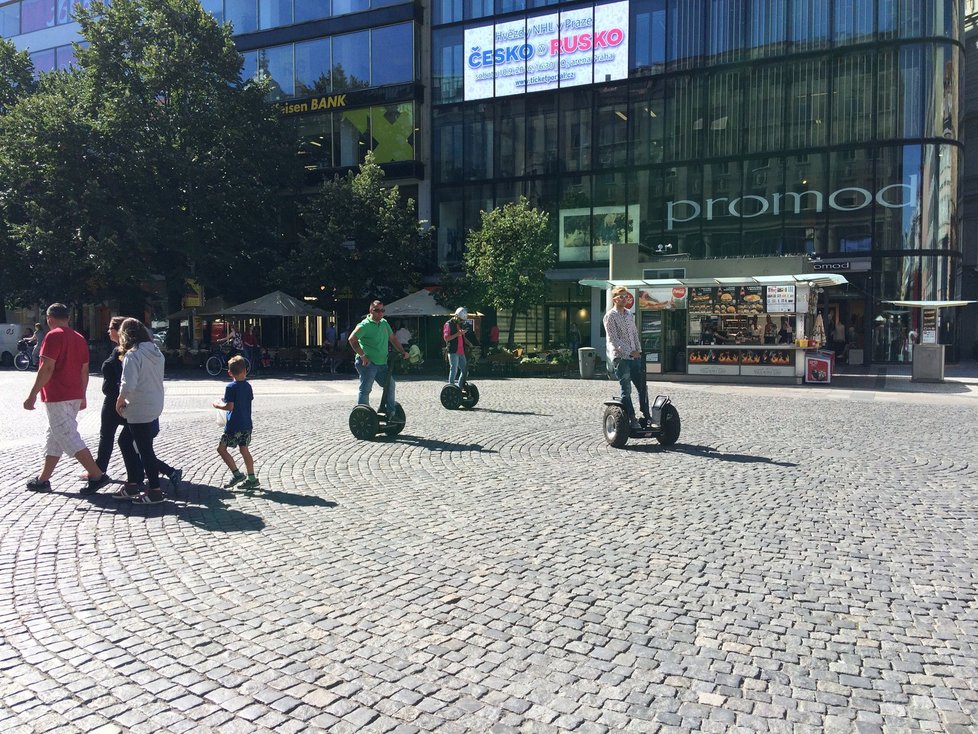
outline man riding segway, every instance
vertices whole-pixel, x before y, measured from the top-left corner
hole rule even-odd
[[[479,401],[479,393],[477,387],[467,382],[467,359],[465,351],[466,345],[473,347],[472,341],[475,337],[468,319],[466,307],[459,307],[443,327],[443,335],[449,362],[449,383],[442,390],[440,398],[444,407],[451,410],[461,407],[471,408]]]
[[[355,366],[359,376],[358,404],[350,415],[350,428],[356,438],[369,439],[380,433],[395,435],[403,429],[405,422],[404,411],[395,399],[395,383],[388,364],[388,351],[393,347],[405,361],[410,357],[395,337],[392,329],[384,317],[385,307],[381,301],[377,300],[371,303],[369,315],[360,322],[349,336],[348,341],[356,355]],[[380,411],[374,411],[369,405],[369,396],[375,380],[384,386]]]

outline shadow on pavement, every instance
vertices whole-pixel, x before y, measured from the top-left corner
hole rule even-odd
[[[241,490],[239,494],[250,497],[258,498],[283,504],[301,507],[307,507],[316,506],[330,508],[338,507],[338,502],[327,500],[320,497],[259,488],[252,490]]]
[[[470,412],[477,412],[507,415],[522,415],[546,417],[552,417],[552,414],[546,414],[529,411],[512,411],[481,408],[475,408]]]
[[[681,453],[689,455],[736,463],[760,463],[786,467],[795,467],[799,464],[792,462],[774,461],[768,457],[745,454],[727,453],[720,452],[710,446],[677,444],[670,447],[665,447],[655,442],[643,444],[625,445],[624,450],[660,453],[660,452]]]
[[[466,444],[423,438],[410,435],[403,434],[396,436],[378,436],[376,440],[380,442],[403,443],[417,446],[432,451],[466,451],[480,453],[499,453],[496,450],[483,448],[481,444]]]

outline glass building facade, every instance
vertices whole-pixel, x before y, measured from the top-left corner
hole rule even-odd
[[[744,258],[744,275],[750,275],[750,257],[803,254],[845,274],[852,285],[829,298],[832,315],[857,331],[870,360],[877,362],[902,361],[901,335],[916,325],[914,313],[885,304],[885,300],[960,298],[959,181],[963,157],[958,108],[963,62],[959,0],[634,0],[624,3],[551,3],[516,0],[443,0],[432,7],[432,210],[441,261],[450,265],[461,258],[465,231],[479,225],[479,212],[525,196],[550,214],[559,261],[552,299],[531,315],[522,335],[535,347],[561,341],[561,332],[586,312],[586,296],[570,284],[560,285],[560,270],[606,272],[610,243],[636,241],[649,268],[679,267],[688,259]]]

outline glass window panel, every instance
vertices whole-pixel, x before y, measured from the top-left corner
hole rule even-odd
[[[518,180],[510,181],[502,181],[496,180],[494,187],[494,207],[499,208],[509,203],[515,203],[523,193],[523,181]]]
[[[464,19],[477,19],[493,15],[493,0],[462,0]]]
[[[369,55],[363,52],[369,45],[369,31],[364,31],[334,36],[332,40],[332,76],[333,90],[337,92],[369,87],[370,65]]]
[[[225,14],[226,22],[232,25],[234,34],[240,34],[253,32],[257,30],[258,15],[257,4],[256,0],[225,0]]]
[[[30,59],[33,64],[35,76],[56,70],[56,53],[54,48],[29,54]]]
[[[555,95],[531,95],[526,98],[527,116],[527,175],[540,175],[557,172],[557,153],[558,128]]]
[[[55,22],[55,0],[21,0],[21,32],[26,33],[54,26]]]
[[[776,196],[784,193],[783,161],[778,156],[745,160],[744,165],[743,197],[736,204],[736,210],[741,214],[744,246],[744,254],[764,255],[785,254],[785,247],[783,225],[783,213],[775,213],[773,205]]]
[[[76,64],[76,59],[73,46],[71,45],[67,45],[56,48],[56,68],[59,70],[65,70]]]
[[[462,101],[464,72],[463,61],[463,29],[459,27],[435,30],[432,34],[432,81],[434,102],[438,103]]]
[[[833,25],[836,44],[863,42],[872,40],[874,32],[874,0],[836,0],[834,12]]]
[[[558,259],[562,262],[586,262],[592,259],[591,252],[593,217],[591,205],[591,176],[570,175],[562,177],[560,181],[561,188],[558,221]]]
[[[436,188],[433,194],[433,210],[436,218],[434,223],[437,242],[437,255],[439,263],[444,264],[458,263],[461,261],[465,234],[463,209],[462,205],[463,193],[462,187],[451,187]]]
[[[709,17],[707,31],[708,52],[714,61],[732,61],[741,57],[744,51],[746,34],[745,21],[747,17],[746,0],[708,0]]]
[[[879,259],[872,274],[875,301],[873,309],[871,345],[873,362],[899,362],[908,361],[910,357],[907,340],[912,315],[910,310],[897,308],[882,301],[889,300],[916,299],[922,297],[918,288],[921,257],[886,257]]]
[[[660,73],[664,68],[666,52],[666,0],[639,0],[630,4],[630,28],[633,41],[630,50],[630,63],[631,75],[645,75],[651,73]]]
[[[329,38],[322,38],[311,41],[295,44],[296,95],[301,96],[309,96],[319,93],[327,93],[331,91],[330,75],[331,63]]]
[[[296,118],[296,130],[298,142],[298,157],[300,164],[307,170],[323,170],[335,167],[333,144],[332,123],[335,118],[329,112],[320,114],[306,115]]]
[[[414,50],[413,45],[414,23],[408,22],[391,26],[371,29],[371,86],[377,86],[415,80]]]
[[[493,203],[493,186],[490,182],[486,184],[469,184],[464,187],[463,209],[464,223],[464,231],[481,228],[481,211],[491,211]]]
[[[888,250],[919,249],[921,212],[920,207],[922,148],[916,145],[884,147],[878,153],[876,190],[884,192],[876,195],[889,205],[879,206],[877,211],[875,240],[877,249]]]
[[[243,63],[241,74],[242,82],[257,78],[258,64],[258,51],[247,51],[242,53]]]
[[[497,101],[495,106],[496,114],[496,131],[497,143],[495,147],[497,154],[495,170],[497,177],[506,177],[523,176],[526,172],[526,127],[525,100],[521,98],[505,98]]]
[[[293,20],[292,15],[292,0],[259,0],[259,24],[261,29],[266,29],[279,27],[292,24]]]
[[[345,167],[359,166],[365,161],[370,141],[369,109],[349,110],[338,115],[334,125],[338,122],[338,133],[337,137],[338,147],[337,153],[340,166]]]
[[[591,166],[592,136],[591,92],[580,90],[564,92],[560,97],[559,103],[560,124],[558,157],[563,171],[575,172],[588,170]]]
[[[785,65],[780,63],[761,66],[753,66],[747,80],[747,96],[746,109],[752,111],[763,110],[764,114],[755,115],[745,130],[747,149],[751,152],[780,151],[784,145],[784,105],[787,75]]]
[[[72,14],[71,9],[73,4],[73,0],[57,0],[56,4],[57,6],[56,24],[60,25],[72,22]]]
[[[337,16],[364,11],[369,9],[369,0],[332,0],[332,15]]]
[[[224,20],[224,7],[223,0],[202,0],[201,3],[203,9],[214,17],[218,24],[223,24]]]
[[[703,226],[702,216],[693,216],[689,208],[680,203],[685,200],[703,202],[703,168],[700,164],[691,166],[670,166],[652,171],[650,203],[651,216],[664,222],[661,242],[665,250],[668,245],[673,245],[670,252],[687,254],[695,258],[706,258],[706,248],[702,230]]]
[[[413,101],[399,104],[382,105],[370,108],[370,126],[372,138],[372,149],[378,163],[415,160],[415,118]]]
[[[709,82],[709,107],[705,125],[709,149],[708,154],[715,156],[735,155],[741,152],[742,113],[743,95],[740,70],[726,73],[716,73],[711,76]]]
[[[740,255],[742,250],[741,218],[733,213],[740,211],[735,206],[732,211],[730,205],[731,201],[740,197],[742,192],[742,164],[738,161],[715,162],[703,165],[703,204],[701,213],[706,257],[730,257]]]
[[[626,165],[628,149],[629,111],[627,103],[627,88],[618,88],[609,90],[597,90],[596,95],[596,117],[595,131],[597,150],[597,160],[595,164],[599,169]]]
[[[269,79],[270,88],[266,98],[272,102],[294,96],[295,91],[294,76],[293,47],[291,43],[287,45],[264,49],[259,52],[259,73]]]
[[[759,57],[784,54],[787,35],[787,17],[785,0],[750,0],[749,9],[748,32],[748,41],[752,56]]]
[[[294,0],[294,20],[296,24],[314,20],[329,17],[330,13],[330,0]]]
[[[792,148],[801,148],[805,149],[826,144],[827,137],[828,110],[827,105],[827,84],[826,61],[819,59],[794,62],[790,68],[790,86],[786,98],[787,147]]]
[[[641,85],[631,87],[631,102],[629,116],[629,150],[632,163],[638,165],[649,163],[660,163],[663,159],[663,145],[665,110],[664,98],[665,90],[664,83],[660,78]]]
[[[701,81],[705,78],[685,76],[668,80],[666,93],[667,105],[667,160],[677,161],[701,157],[703,133],[705,127],[702,92],[707,86]]]
[[[873,138],[873,90],[875,77],[874,62],[875,51],[848,55],[838,58],[834,64],[833,102],[832,107],[833,143],[845,143],[867,141]]]
[[[672,68],[689,68],[699,62],[704,52],[704,35],[703,10],[701,0],[668,0],[668,43],[667,56]]]
[[[923,146],[921,219],[923,223],[922,238],[922,247],[926,249],[959,250],[956,229],[957,186],[961,151],[956,145],[929,144]]]
[[[957,138],[957,87],[959,78],[958,65],[958,50],[953,46],[941,44],[929,48],[930,73],[928,77],[929,82],[925,90],[924,129],[924,137]]]
[[[898,89],[898,113],[896,133],[898,137],[921,137],[923,129],[924,105],[926,97],[925,88],[925,81],[932,59],[928,47],[920,45],[900,47],[900,73]]]
[[[462,0],[435,0],[432,4],[432,23],[435,25],[454,22],[462,20]]]
[[[826,249],[826,192],[830,190],[825,155],[812,153],[803,153],[786,157],[784,164],[784,184],[781,192],[773,197],[771,210],[773,215],[782,215],[784,223],[784,254],[815,253],[824,253]]]
[[[464,115],[464,132],[463,141],[464,147],[465,179],[478,179],[493,178],[493,131],[492,104],[480,103],[466,109]]]
[[[20,34],[20,27],[21,5],[19,1],[0,7],[0,37],[7,38]]]
[[[933,0],[897,0],[897,31],[899,36],[905,38],[914,38],[923,36],[930,25],[927,21]]]
[[[435,109],[432,114],[432,154],[433,180],[438,183],[460,181],[462,177],[463,147],[462,140],[463,120],[460,107]]]
[[[789,18],[790,39],[796,51],[819,48],[827,46],[829,42],[829,0],[791,0],[792,9]]]
[[[497,14],[501,14],[519,11],[526,9],[526,0],[496,0]]]
[[[875,161],[873,148],[857,148],[830,153],[831,182],[826,203],[829,223],[827,232],[826,253],[867,253],[871,251],[874,217],[876,210],[874,199],[875,191],[871,185],[874,179]]]

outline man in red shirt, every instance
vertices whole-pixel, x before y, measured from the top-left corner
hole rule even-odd
[[[45,406],[49,423],[43,468],[39,476],[27,482],[27,489],[34,491],[51,491],[50,478],[63,453],[73,457],[87,470],[89,478],[87,485],[81,491],[82,495],[93,494],[112,481],[98,466],[78,433],[77,424],[77,412],[86,407],[86,396],[89,374],[89,351],[86,339],[68,326],[69,312],[65,304],[55,303],[48,307],[46,314],[48,329],[40,349],[40,362],[35,382],[24,404],[25,410],[34,410],[38,394]]]

